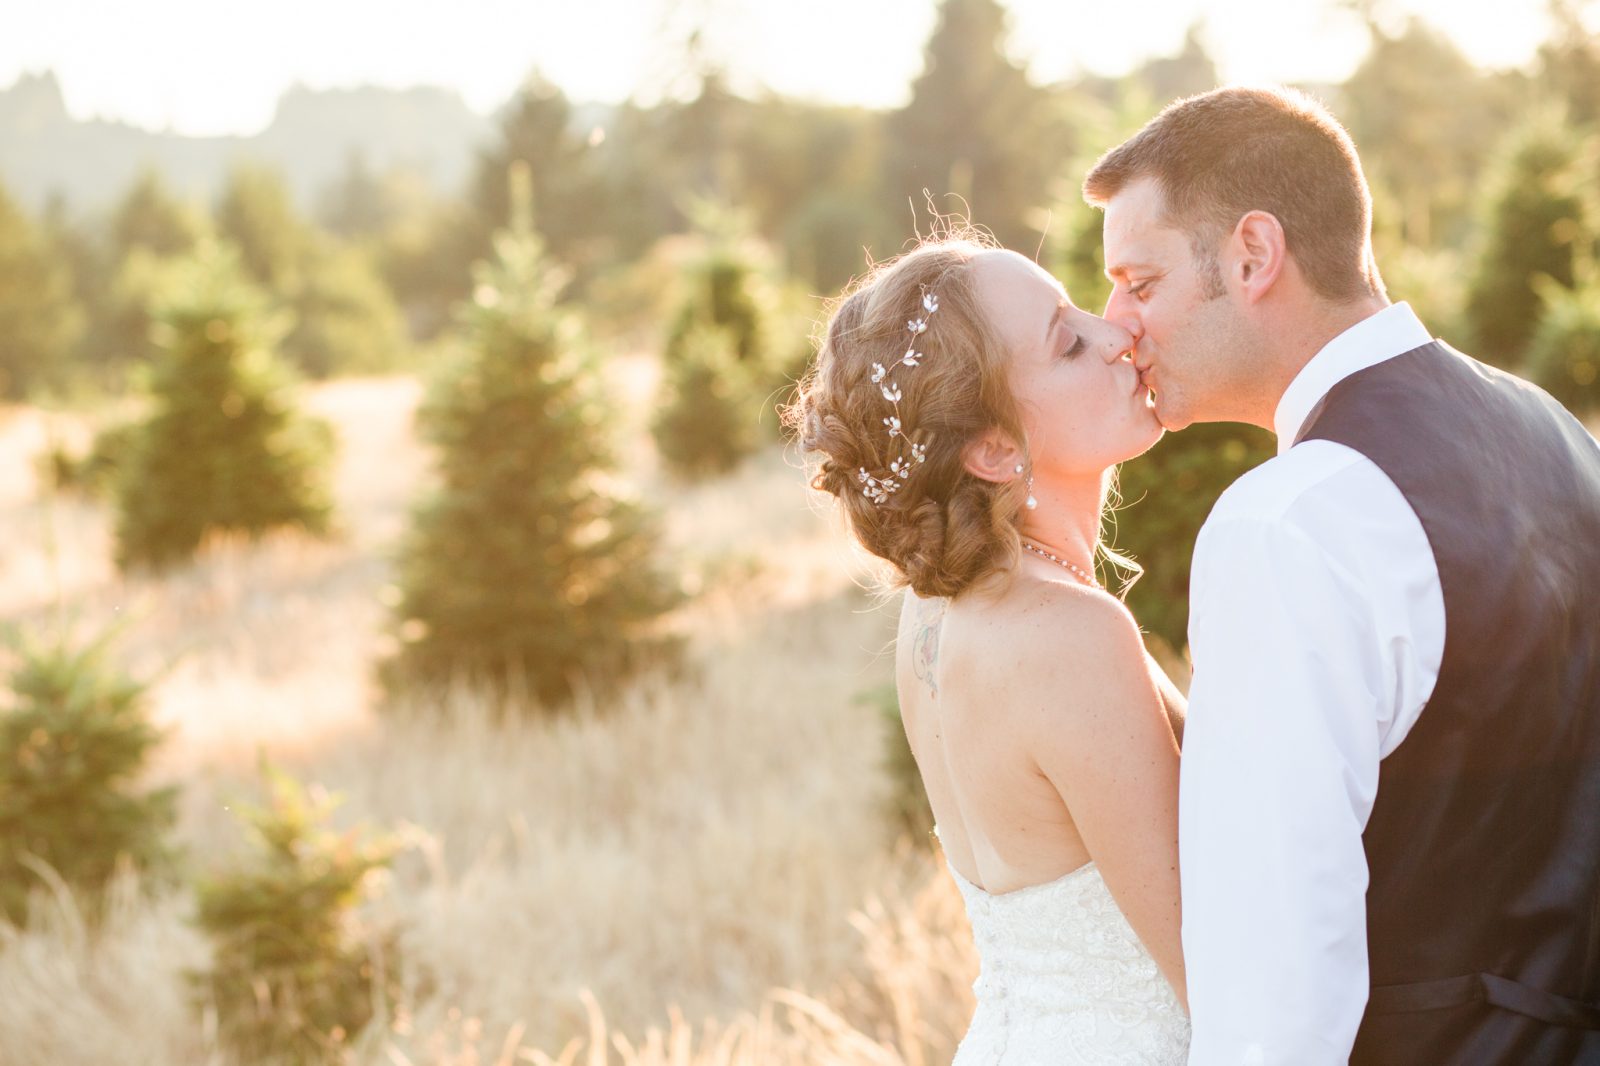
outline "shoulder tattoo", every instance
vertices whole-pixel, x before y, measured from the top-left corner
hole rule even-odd
[[[936,699],[938,695],[937,669],[939,653],[940,635],[947,601],[942,597],[919,601],[913,623],[912,660],[915,676],[924,682]]]

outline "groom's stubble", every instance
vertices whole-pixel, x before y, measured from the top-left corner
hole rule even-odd
[[[1167,224],[1161,190],[1152,179],[1141,179],[1120,190],[1106,205],[1104,236],[1108,269],[1117,283],[1104,314],[1135,335],[1134,360],[1154,392],[1156,417],[1166,429],[1176,431],[1196,422],[1245,420],[1260,404],[1250,402],[1260,390],[1261,339],[1227,284],[1220,238],[1188,233]]]

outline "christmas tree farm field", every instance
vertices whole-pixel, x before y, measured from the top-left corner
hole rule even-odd
[[[117,572],[109,510],[99,501],[42,491],[33,461],[50,443],[86,441],[83,420],[15,407],[0,413],[0,625],[97,633],[114,626],[117,665],[150,683],[151,714],[165,733],[146,784],[179,788],[176,885],[147,893],[125,874],[92,909],[42,873],[24,926],[0,925],[0,1064],[225,1063],[215,1015],[190,976],[210,964],[211,946],[195,923],[195,883],[244,848],[238,809],[264,797],[261,761],[342,798],[337,827],[372,826],[402,842],[391,869],[371,882],[361,915],[394,931],[390,998],[340,1054],[357,1063],[931,1063],[946,1060],[966,1019],[975,968],[956,891],[923,841],[906,840],[892,814],[884,719],[859,697],[890,678],[894,609],[866,590],[867,569],[805,487],[803,474],[774,447],[719,480],[683,488],[662,478],[646,429],[654,365],[636,360],[616,362],[617,390],[636,409],[621,446],[623,488],[662,512],[662,560],[686,596],[664,624],[685,641],[684,662],[669,674],[644,674],[603,695],[582,690],[568,712],[498,711],[473,690],[440,691],[425,706],[385,705],[371,666],[390,652],[394,554],[431,464],[411,425],[422,387],[409,377],[331,382],[305,393],[305,407],[335,427],[334,532],[211,542],[195,560],[158,573]]]

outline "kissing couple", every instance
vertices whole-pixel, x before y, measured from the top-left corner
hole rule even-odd
[[[1406,303],[1390,304],[1371,247],[1371,197],[1350,136],[1321,105],[1294,90],[1226,88],[1176,102],[1093,166],[1083,192],[1104,214],[1104,260],[1114,288],[1102,317],[1076,307],[1058,282],[1028,259],[978,238],[942,236],[875,267],[838,302],[792,414],[818,488],[836,497],[858,542],[891,565],[906,590],[896,646],[902,720],[982,959],[975,1015],[954,1059],[958,1066],[1134,1063],[1257,1066],[1600,1063],[1600,444],[1550,396],[1435,339]],[[1192,678],[1186,700],[1147,653],[1135,617],[1098,582],[1096,563],[1132,568],[1099,540],[1113,471],[1173,429],[1219,420],[1273,430],[1278,454],[1226,490],[1198,535],[1190,578]]]

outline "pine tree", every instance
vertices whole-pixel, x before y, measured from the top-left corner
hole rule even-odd
[[[1549,0],[1547,5],[1553,28],[1552,37],[1539,49],[1538,81],[1564,103],[1575,124],[1593,127],[1600,126],[1600,39],[1586,27],[1581,0]]]
[[[215,1010],[219,1040],[238,1056],[238,1061],[318,1066],[349,1062],[349,1048],[379,1011],[393,1004],[396,939],[391,930],[362,929],[358,912],[374,872],[387,869],[398,849],[398,840],[360,830],[336,833],[327,826],[339,800],[266,767],[271,793],[269,805],[243,811],[256,845],[252,859],[204,879],[197,887],[199,926],[214,945],[210,968],[190,975],[201,1007]]]
[[[108,637],[80,647],[65,641],[22,640],[10,672],[8,697],[0,702],[0,916],[19,923],[24,917],[30,886],[43,886],[39,862],[49,867],[68,885],[84,893],[78,905],[95,914],[97,896],[123,862],[129,863],[149,885],[158,884],[171,873],[173,854],[166,839],[175,819],[176,791],[170,788],[141,791],[139,781],[161,736],[149,720],[147,688],[107,664]]]
[[[166,565],[190,556],[213,530],[257,534],[284,525],[322,533],[328,526],[332,506],[327,478],[333,440],[328,425],[300,416],[293,406],[290,375],[272,350],[281,329],[268,317],[262,295],[240,277],[236,260],[224,249],[209,247],[175,266],[165,278],[154,309],[160,352],[152,377],[153,409],[147,421],[131,432],[125,469],[118,477],[118,561],[123,565]]]
[[[581,204],[597,185],[591,167],[591,149],[573,125],[572,106],[558,87],[536,75],[528,80],[507,108],[501,123],[499,142],[480,155],[474,181],[474,199],[478,220],[477,246],[471,250],[477,257],[493,254],[494,235],[511,223],[513,209],[508,194],[508,172],[516,163],[526,167],[531,179],[533,201],[541,206],[536,226],[551,253],[571,263],[575,242],[597,222],[595,210],[610,211],[612,204]]]
[[[366,254],[355,248],[341,247],[325,239],[308,242],[294,290],[286,295],[295,324],[282,343],[283,356],[308,375],[319,379],[343,373],[372,373],[396,367],[409,347],[402,317],[392,295]]]
[[[1573,284],[1576,256],[1593,221],[1586,217],[1584,195],[1587,186],[1581,165],[1581,146],[1560,116],[1548,113],[1535,116],[1524,129],[1515,132],[1504,168],[1491,188],[1484,227],[1485,236],[1469,286],[1465,314],[1477,358],[1513,369],[1519,367],[1542,312],[1534,279],[1542,275],[1569,289]]]
[[[475,295],[462,320],[468,349],[460,366],[439,382],[420,415],[421,430],[439,452],[440,492],[418,512],[400,563],[399,654],[384,671],[391,688],[461,679],[503,689],[523,688],[548,704],[563,699],[580,676],[596,682],[615,677],[660,647],[649,636],[650,625],[675,599],[652,561],[653,523],[642,509],[613,495],[606,480],[614,466],[608,439],[615,412],[599,388],[596,369],[572,318],[555,302],[563,280],[547,258],[524,207],[514,212],[512,228],[496,236],[494,260],[479,265]],[[512,167],[517,177],[526,204],[526,169]]]
[[[759,400],[747,366],[737,358],[735,340],[728,330],[703,325],[683,337],[674,356],[666,362],[664,394],[653,429],[661,457],[671,471],[683,479],[700,479],[726,473],[755,450]]]
[[[192,251],[203,234],[203,223],[189,210],[172,197],[158,171],[145,170],[124,196],[113,212],[110,230],[113,262],[119,262],[136,248],[144,248],[154,255],[164,257],[180,255]]]
[[[726,332],[738,361],[754,368],[768,357],[772,297],[763,277],[767,265],[760,245],[752,236],[749,220],[742,214],[709,201],[699,201],[690,208],[703,248],[684,273],[684,294],[667,339],[664,356],[669,365],[678,359],[690,334],[710,328]]]
[[[1588,416],[1600,408],[1600,274],[1590,265],[1581,272],[1574,287],[1567,290],[1544,277],[1535,280],[1544,305],[1537,328],[1530,343],[1525,371],[1528,377],[1545,389],[1577,415]]]
[[[926,47],[925,69],[914,82],[910,104],[889,116],[887,131],[888,201],[895,204],[922,203],[922,189],[928,189],[942,206],[946,193],[963,197],[970,207],[973,221],[988,227],[1005,247],[1030,247],[1038,241],[1035,212],[1049,202],[1049,183],[1057,165],[1070,151],[1063,132],[1053,125],[1046,92],[1031,83],[1023,67],[1006,55],[1006,15],[998,0],[941,0],[937,26]]]
[[[1200,528],[1221,493],[1240,476],[1273,455],[1271,438],[1259,429],[1238,424],[1218,423],[1192,426],[1182,432],[1168,435],[1147,453],[1121,466],[1118,489],[1125,505],[1108,537],[1116,551],[1131,555],[1145,569],[1127,595],[1128,604],[1142,625],[1177,650],[1186,644],[1188,620],[1188,583],[1194,543]],[[1114,588],[1118,577],[1107,573]]]
[[[1495,134],[1521,105],[1504,80],[1479,69],[1444,34],[1413,18],[1398,35],[1385,30],[1368,11],[1372,45],[1365,59],[1342,87],[1340,112],[1359,148],[1370,181],[1388,186],[1377,195],[1391,201],[1387,224],[1398,225],[1405,244],[1422,248],[1459,244],[1467,235],[1474,196],[1495,146]]]
[[[266,168],[239,167],[231,174],[215,210],[218,234],[238,249],[245,269],[253,282],[274,293],[286,294],[292,291],[309,236],[305,222],[295,211],[288,188],[279,174]]]
[[[0,187],[0,399],[22,399],[38,386],[57,383],[83,331],[84,316],[72,293],[72,280],[67,263]]]
[[[784,338],[777,327],[777,295],[769,281],[770,259],[764,246],[753,237],[747,215],[703,200],[690,206],[703,248],[683,273],[683,296],[666,341],[663,356],[665,380],[661,409],[653,428],[662,457],[675,474],[692,480],[725,472],[756,449],[763,408],[773,408],[778,398],[803,372],[811,354],[809,343],[791,343],[787,350],[778,346]],[[803,328],[793,326],[796,342],[805,336]],[[774,417],[768,423],[776,430],[779,421]]]

